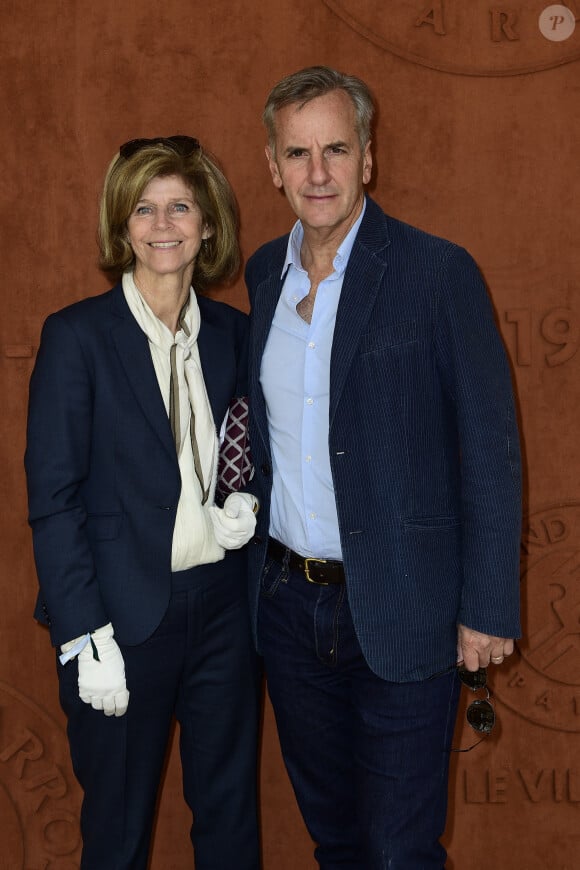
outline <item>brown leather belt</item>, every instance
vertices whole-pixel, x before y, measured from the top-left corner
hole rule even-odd
[[[320,585],[345,584],[345,577],[343,563],[339,561],[305,557],[289,549],[273,538],[268,539],[268,557],[285,564],[287,559],[289,569],[302,572],[308,582]]]

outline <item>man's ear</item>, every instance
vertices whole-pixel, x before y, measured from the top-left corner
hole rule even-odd
[[[278,167],[277,163],[270,146],[266,146],[265,151],[268,164],[274,185],[278,188],[282,188],[283,184]]]
[[[363,184],[366,184],[370,182],[372,171],[372,165],[371,142],[369,141],[366,146],[363,153],[363,177],[362,175]]]

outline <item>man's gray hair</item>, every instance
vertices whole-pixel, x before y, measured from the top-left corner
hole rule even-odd
[[[268,97],[262,118],[267,130],[270,147],[275,154],[275,115],[281,108],[294,103],[299,103],[301,107],[311,100],[339,89],[344,91],[352,100],[356,115],[356,126],[362,151],[371,139],[371,125],[374,112],[373,98],[367,85],[360,79],[325,66],[311,66],[294,73],[281,80],[272,90]]]

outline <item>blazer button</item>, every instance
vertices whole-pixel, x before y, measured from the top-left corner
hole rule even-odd
[[[261,466],[261,471],[264,476],[269,476],[271,472],[271,467],[269,463],[263,463]]]

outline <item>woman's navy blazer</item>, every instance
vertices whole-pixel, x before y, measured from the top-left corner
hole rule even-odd
[[[166,611],[171,589],[171,545],[181,482],[173,439],[146,337],[128,307],[120,284],[108,292],[82,301],[50,316],[45,324],[30,387],[28,434],[25,462],[28,481],[29,511],[40,590],[35,615],[50,626],[52,641],[56,646],[111,621],[119,643],[138,644],[152,634]],[[246,395],[247,349],[247,315],[227,305],[199,296],[201,323],[198,341],[202,370],[218,431],[233,396]],[[226,560],[231,565],[237,554]]]

